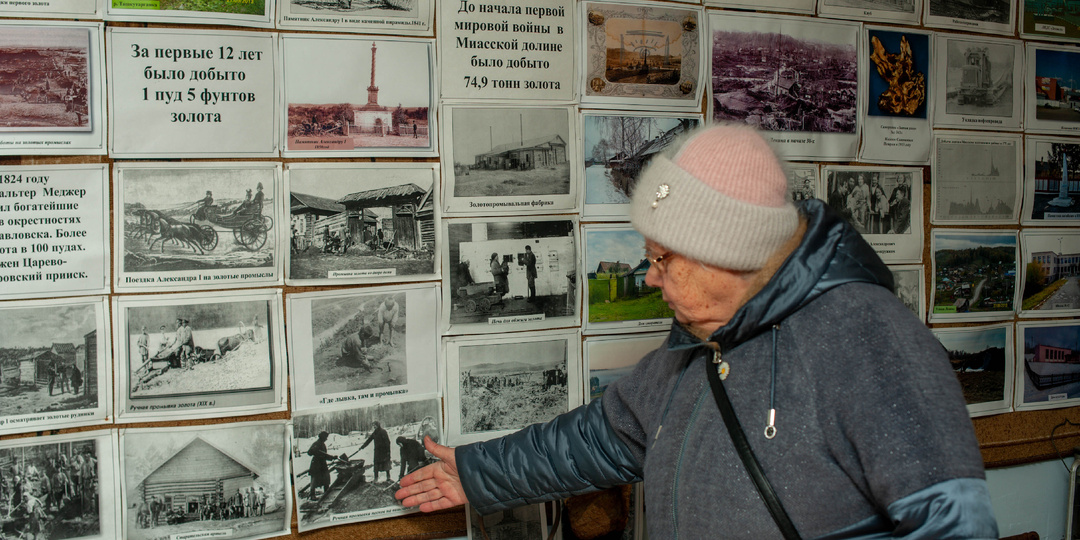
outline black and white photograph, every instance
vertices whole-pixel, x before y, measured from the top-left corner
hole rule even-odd
[[[1080,315],[1080,239],[1080,229],[1025,229],[1020,233],[1023,288],[1020,317],[1059,317]]]
[[[263,162],[231,163],[148,163],[119,163],[115,166],[114,199],[117,210],[115,246],[116,290],[125,292],[205,289],[211,284],[213,288],[283,284],[280,247],[283,240],[280,164]]]
[[[819,178],[820,172],[817,165],[808,163],[796,163],[790,162],[785,164],[785,170],[787,174],[788,185],[793,201],[797,202],[814,198],[818,198],[817,194],[819,183]]]
[[[679,115],[652,113],[625,112],[616,114],[584,113],[582,117],[584,152],[582,159],[584,165],[583,216],[588,219],[625,221],[629,219],[629,206],[634,187],[642,171],[651,162],[652,157],[660,153],[681,135],[701,124],[703,118],[699,115]]]
[[[854,227],[868,242],[885,263],[921,263],[923,248],[922,219],[922,169],[915,167],[903,168],[897,167],[835,166],[826,165],[822,169],[826,203]]]
[[[174,426],[144,429],[129,428],[120,431],[120,462],[123,469],[124,539],[131,540],[218,538],[223,537],[250,540],[289,535],[291,516],[291,487],[288,473],[289,437],[285,420],[195,426]]]
[[[105,112],[102,91],[104,83],[104,32],[102,22],[6,20],[0,27],[0,84],[4,89],[0,99],[0,155],[62,154],[66,155],[105,154]]]
[[[514,218],[489,218],[485,219],[459,219],[444,224],[446,250],[443,260],[443,322],[449,325],[448,333],[486,333],[549,328],[578,324],[578,286],[576,224],[572,219],[540,218],[528,221]]]
[[[439,270],[438,259],[441,231],[437,225],[439,221],[438,165],[431,163],[289,163],[286,172],[290,217],[290,243],[286,280],[289,285],[318,285],[414,281],[437,279]]]
[[[436,96],[434,88],[434,41],[429,39],[392,38],[370,39],[339,35],[283,34],[280,38],[284,81],[285,117],[282,150],[283,157],[432,157],[437,155],[434,107]]]
[[[497,213],[529,214],[558,212],[576,209],[579,172],[577,163],[577,128],[572,107],[448,107],[444,108],[447,125],[443,145],[449,159],[444,160],[444,173],[446,184],[444,209],[447,214],[470,215]]]
[[[813,15],[815,11],[816,0],[703,0],[706,7],[714,7],[770,11],[779,12],[795,13]]]
[[[420,399],[382,401],[374,405],[297,414],[293,416],[292,462],[299,532],[331,526],[379,519],[418,512],[415,508],[405,508],[393,497],[403,476],[435,460],[423,447],[424,437],[445,444],[441,422],[440,399],[433,396]]]
[[[293,411],[346,401],[353,403],[377,400],[389,391],[397,395],[437,393],[438,326],[437,322],[439,294],[438,285],[429,283],[403,286],[399,285],[293,294],[287,296],[289,344]]]
[[[862,55],[869,66],[860,73],[860,90],[864,92],[862,120],[862,141],[859,160],[864,162],[924,165],[929,161],[931,142],[931,115],[934,90],[931,85],[934,40],[931,32],[891,27],[864,26]]]
[[[710,32],[712,77],[709,110],[710,120],[745,123],[763,131],[784,158],[816,160],[854,160],[858,146],[858,117],[860,94],[858,88],[860,23],[800,17],[733,13],[710,14]]]
[[[278,4],[277,27],[282,29],[345,32],[375,34],[420,35],[430,36],[433,30],[434,0],[279,0]]]
[[[956,128],[978,130],[1022,129],[1023,125],[1024,60],[1022,43],[1018,40],[939,33],[935,39],[935,58],[934,91],[936,101],[933,123],[935,128]]]
[[[1065,45],[1053,46],[1030,43],[1026,47],[1026,78],[1024,99],[1026,116],[1025,130],[1032,133],[1064,134],[1075,135],[1080,134],[1080,97],[1076,90],[1076,81],[1080,72],[1080,53],[1075,46]]]
[[[586,377],[585,398],[586,402],[600,398],[611,383],[634,370],[642,358],[662,345],[667,338],[669,332],[652,332],[636,334],[622,335],[586,336],[583,342],[583,364]]]
[[[628,224],[584,224],[582,228],[584,266],[580,273],[584,276],[585,295],[584,308],[584,334],[603,333],[634,332],[656,327],[667,327],[672,323],[673,311],[664,298],[660,288],[645,281],[651,265],[645,251],[645,238]]]
[[[931,289],[929,319],[930,323],[1009,320],[1013,318],[1020,292],[1017,286],[1019,249],[1016,230],[996,229],[990,230],[937,228],[931,232],[931,245],[933,282]]]
[[[817,12],[819,16],[839,18],[851,20],[861,20],[871,22],[883,22],[904,23],[914,25],[919,24],[922,13],[922,0],[818,0]]]
[[[557,330],[486,338],[478,336],[444,338],[447,380],[446,408],[447,412],[447,436],[451,446],[486,440],[508,434],[534,423],[547,421],[581,404],[583,400],[582,391],[580,352],[580,334],[575,330]]]
[[[1028,225],[1080,225],[1080,143],[1076,139],[1028,136],[1025,141],[1024,192],[1024,206],[1022,216],[1022,223]]]
[[[1022,173],[1021,138],[1019,134],[997,133],[985,134],[938,131],[934,135],[932,163],[932,189],[930,221],[936,225],[972,225],[1017,224],[1021,205]]]
[[[889,265],[894,281],[894,291],[898,299],[917,317],[925,323],[927,315],[924,267],[920,264],[913,264],[909,265]]]
[[[1017,0],[925,0],[923,24],[928,27],[955,29],[964,31],[996,34],[1013,35],[1016,27]]]
[[[277,289],[161,296],[138,296],[118,297],[113,300],[114,327],[118,366],[118,422],[145,421],[151,419],[192,417],[207,418],[283,410],[285,406],[283,383],[284,358],[281,296]]]
[[[470,505],[466,505],[468,509],[468,519],[467,524],[468,538],[475,539],[498,540],[544,540],[548,538],[548,530],[546,520],[544,516],[545,509],[543,504],[530,504],[482,516]]]
[[[1013,380],[1016,359],[1012,323],[971,327],[933,328],[933,332],[948,354],[951,366],[961,385],[969,414],[974,417],[1011,412],[1013,403]]]
[[[6,478],[0,479],[0,523],[3,539],[58,540],[84,538],[121,538],[121,533],[117,529],[120,513],[115,434],[102,430],[58,435],[13,439],[0,443],[0,461]]]
[[[1014,405],[1016,410],[1033,410],[1069,407],[1080,403],[1080,325],[1076,325],[1074,320],[1058,320],[1060,321],[1018,322],[1016,330],[1016,363]]]
[[[0,419],[0,434],[20,433],[101,423],[107,419],[111,410],[111,375],[112,371],[107,299],[103,297],[87,297],[78,299],[7,302],[0,307]]]
[[[581,2],[579,6],[583,42],[580,54],[583,67],[581,74],[582,93],[581,100],[583,106],[606,108],[625,108],[636,106],[697,110],[704,91],[704,12],[699,8],[661,7],[657,4]]]

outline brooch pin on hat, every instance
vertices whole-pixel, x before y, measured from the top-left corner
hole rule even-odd
[[[652,208],[657,208],[660,200],[665,198],[669,195],[670,191],[670,186],[665,183],[664,184],[660,184],[657,188],[655,200],[651,204]]]

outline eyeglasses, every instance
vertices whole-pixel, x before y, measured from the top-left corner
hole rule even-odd
[[[646,254],[646,258],[650,263],[651,265],[656,266],[658,270],[663,271],[665,270],[665,263],[678,254],[672,251],[669,251],[654,257]]]

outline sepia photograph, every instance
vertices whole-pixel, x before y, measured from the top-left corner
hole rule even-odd
[[[443,287],[445,319],[450,325],[450,333],[481,333],[502,332],[509,328],[516,330],[549,328],[563,324],[577,324],[578,290],[575,224],[572,220],[551,218],[526,221],[510,218],[456,220],[445,224],[446,252],[444,258]]]
[[[375,40],[344,36],[283,35],[281,39],[283,61],[284,93],[287,108],[285,141],[283,154],[293,156],[345,157],[368,156],[436,156],[433,107],[434,42],[430,40],[388,38]]]
[[[1015,364],[1012,323],[974,327],[938,328],[931,330],[947,352],[951,366],[961,385],[969,413],[973,417],[1010,412],[1012,408],[1013,376]]]
[[[629,215],[629,205],[633,190],[642,171],[651,162],[652,157],[660,153],[681,135],[698,126],[702,121],[701,116],[681,116],[634,113],[612,114],[584,113],[583,118],[584,155],[584,194],[583,215],[592,219],[628,220]]]
[[[0,434],[14,433],[95,423],[105,420],[111,407],[111,349],[109,341],[107,300],[103,297],[75,299],[14,302],[4,303],[0,310],[0,428]]]
[[[477,337],[445,338],[447,377],[447,433],[452,445],[465,444],[493,438],[513,432],[534,423],[546,421],[582,403],[580,336],[574,329],[531,333],[524,335],[483,338]]]
[[[1076,91],[1076,81],[1080,76],[1080,54],[1074,46],[1055,46],[1030,44],[1026,49],[1026,80],[1025,106],[1027,122],[1025,126],[1029,132],[1080,135],[1080,96]]]
[[[1025,174],[1023,223],[1035,225],[1071,225],[1080,224],[1080,145],[1075,139],[1027,136],[1025,143],[1026,158],[1024,170]]]
[[[366,521],[413,513],[415,509],[403,507],[394,495],[403,476],[435,460],[423,447],[424,438],[429,437],[436,442],[445,442],[440,422],[440,399],[433,397],[408,401],[399,400],[363,407],[296,414],[293,418],[292,467],[297,505],[297,518],[300,532],[347,523]]]
[[[1017,323],[1016,368],[1016,380],[1014,396],[1015,410],[1031,410],[1067,407],[1080,403],[1080,329],[1073,320],[1022,322]]]
[[[650,333],[613,336],[586,336],[583,345],[583,358],[584,372],[587,378],[587,384],[585,396],[588,401],[599,399],[610,384],[633,371],[643,357],[663,345],[668,336],[669,332],[654,332]]]
[[[438,198],[437,165],[418,163],[290,163],[286,171],[291,225],[287,280],[290,285],[317,285],[395,281],[413,281],[437,277]]]
[[[120,538],[117,528],[119,509],[114,435],[107,431],[90,431],[70,434],[7,440],[0,444],[0,466],[3,470],[0,486],[0,537],[7,539],[58,540],[85,538]]]
[[[703,46],[702,39],[703,22],[701,9],[662,7],[654,5],[583,2],[581,6],[584,30],[582,51],[584,65],[582,102],[602,106],[623,106],[631,104],[692,108],[699,104],[702,91]]]
[[[1018,219],[1021,202],[1022,177],[1021,138],[1019,134],[984,134],[938,131],[934,135],[933,148],[931,224],[962,224],[966,225],[1015,224]]]
[[[1015,30],[1016,0],[926,0],[923,23],[927,27],[951,28],[967,31],[1013,35]]]
[[[936,56],[935,91],[938,102],[935,109],[934,126],[984,130],[1018,129],[1022,127],[1023,105],[1023,82],[1020,76],[1024,71],[1021,41],[993,38],[972,39],[967,36],[939,33],[936,37],[935,52]]]
[[[921,264],[913,264],[909,265],[890,265],[889,268],[893,276],[896,297],[921,321],[926,322],[926,302],[924,268]]]
[[[586,224],[582,230],[584,267],[581,272],[585,277],[586,294],[584,331],[588,333],[607,332],[631,332],[650,327],[667,327],[670,323],[674,313],[663,297],[660,288],[646,283],[646,275],[651,265],[645,254],[645,238],[629,225]]]
[[[825,202],[863,236],[886,263],[916,263],[921,261],[923,246],[922,223],[922,170],[917,168],[838,166],[826,165],[822,170],[826,190]]]
[[[50,131],[88,131],[92,130],[90,110],[90,66],[91,34],[88,29],[75,27],[29,26],[1,25],[0,30],[0,84],[5,90],[0,97],[0,133]]]
[[[164,538],[213,538],[224,537],[250,540],[274,537],[290,533],[291,497],[288,470],[288,427],[284,421],[262,421],[206,426],[173,426],[162,428],[121,430],[121,465],[123,469],[124,515],[124,538],[130,540],[154,540]]]
[[[935,229],[932,233],[933,281],[929,322],[982,321],[1012,319],[1017,299],[1017,262],[1019,256],[1016,230]]]
[[[1080,231],[1073,229],[1028,229],[1020,232],[1023,267],[1023,290],[1020,316],[1025,317],[1059,317],[1080,315],[1080,266]]]
[[[429,283],[404,286],[399,285],[293,294],[288,295],[290,364],[292,371],[293,410],[310,408],[343,401],[372,401],[392,390],[394,394],[424,394],[438,392],[437,376],[438,334],[437,316],[438,286]]]

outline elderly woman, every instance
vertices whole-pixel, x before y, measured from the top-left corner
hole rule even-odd
[[[631,205],[631,221],[647,240],[648,284],[660,288],[676,317],[667,342],[641,360],[633,372],[610,385],[601,400],[502,438],[452,449],[428,442],[427,449],[442,460],[405,476],[396,497],[427,512],[470,502],[480,514],[644,479],[647,532],[651,538],[799,538],[998,538],[978,447],[962,394],[944,351],[926,327],[893,295],[891,273],[852,227],[816,199],[794,206],[787,195],[785,172],[764,139],[750,128],[720,125],[697,131],[654,160],[639,180]]]

